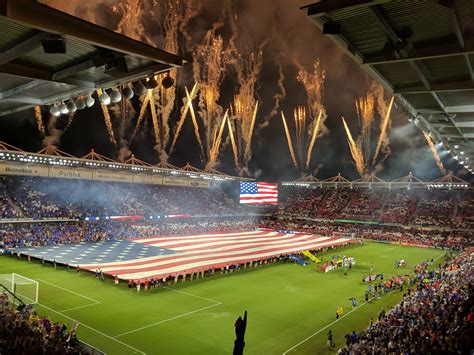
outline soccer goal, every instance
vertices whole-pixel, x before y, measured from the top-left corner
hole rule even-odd
[[[5,292],[9,293],[9,298],[16,298],[20,299],[23,303],[27,304],[31,304],[38,303],[39,287],[39,283],[36,281],[21,275],[14,273],[9,274],[0,274],[0,285],[4,286],[0,288],[0,292]]]

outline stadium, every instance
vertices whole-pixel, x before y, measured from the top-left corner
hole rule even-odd
[[[473,350],[474,192],[473,188],[474,132],[474,3],[468,0],[384,1],[374,0],[282,0],[174,1],[104,0],[93,2],[46,0],[0,0],[0,225],[0,354],[470,354]]]

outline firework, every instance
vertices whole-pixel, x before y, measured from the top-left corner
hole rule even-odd
[[[75,112],[70,112],[68,115],[68,117],[66,125],[62,133],[65,133],[69,128],[72,123],[74,118],[77,111],[73,111]]]
[[[285,117],[283,112],[282,110],[281,115],[284,127],[288,145],[290,153],[293,163],[296,168],[298,168],[298,162],[297,162],[295,154],[291,137],[287,124],[286,118]]]
[[[138,132],[140,128],[143,121],[146,110],[148,106],[149,101],[151,96],[151,92],[147,92],[147,94],[142,102],[139,114],[136,125],[130,140],[130,144],[131,144],[135,136]]]
[[[294,109],[294,119],[296,130],[296,148],[298,155],[299,161],[302,161],[303,157],[303,149],[305,140],[306,126],[306,112],[305,107],[299,106]]]
[[[195,114],[194,109],[190,95],[187,89],[188,88],[185,88],[186,94],[193,124],[194,126],[195,135],[200,147],[203,156],[204,156],[204,152],[203,145],[200,135],[199,130],[199,128]]]
[[[388,125],[390,117],[391,111],[394,101],[394,97],[392,95],[388,108],[385,113],[385,116],[381,124],[381,131],[378,140],[375,152],[373,159],[372,164],[375,165],[379,152],[383,142],[386,137],[386,132]]]
[[[427,133],[423,131],[423,134],[435,159],[438,167],[443,174],[446,174],[446,170],[437,151],[435,146],[431,138]]]
[[[109,137],[110,142],[114,145],[116,145],[116,140],[115,138],[113,129],[111,119],[107,105],[101,103],[101,107],[103,112],[104,119]],[[97,89],[97,94],[98,96],[102,95],[103,92],[101,88]]]
[[[180,134],[182,127],[184,123],[190,106],[192,106],[192,100],[195,98],[197,90],[197,83],[195,83],[191,91],[190,96],[190,102],[187,97],[185,103],[185,104],[182,110],[181,116],[179,122],[178,120],[176,131],[174,135],[170,150],[170,154],[174,151],[175,145]]]
[[[308,147],[306,162],[306,170],[310,169],[309,168],[311,157],[312,150],[313,150],[317,135],[318,135],[320,123],[322,115],[322,111],[320,111],[315,125],[313,131],[310,143]]]
[[[149,103],[154,131],[156,146],[157,147],[155,147],[157,151],[160,151],[162,146],[161,144],[160,133],[160,129],[156,110],[155,99],[153,94],[152,89],[148,90],[150,98]]]
[[[366,168],[365,166],[363,154],[361,149],[359,145],[355,142],[349,129],[344,118],[342,118],[343,124],[348,138],[348,142],[350,150],[352,156],[357,170],[361,177],[362,176],[363,176],[365,172]]]
[[[208,166],[213,166],[217,160],[219,153],[222,140],[222,137],[228,115],[228,111],[226,110],[218,133],[214,140],[213,145],[211,149],[210,160],[209,158]]]
[[[247,136],[246,143],[246,145],[244,155],[244,160],[248,162],[250,160],[251,156],[251,142],[252,140],[255,123],[257,113],[258,109],[258,101],[256,101],[254,110],[253,111],[251,122]]]
[[[234,159],[235,165],[237,169],[238,171],[239,169],[239,159],[238,150],[235,139],[233,131],[232,124],[230,119],[227,120],[229,132]]]
[[[356,99],[356,108],[359,120],[360,121],[361,133],[357,140],[364,155],[364,160],[369,162],[371,150],[371,132],[375,117],[374,105],[375,103],[375,95],[371,93],[368,93],[367,96]]]
[[[42,114],[40,106],[35,106],[34,111],[35,109],[35,115],[38,128],[39,131],[42,137],[46,136],[45,135],[45,129],[42,118]]]

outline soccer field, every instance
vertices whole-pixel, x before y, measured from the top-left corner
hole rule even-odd
[[[73,320],[79,321],[78,338],[110,354],[227,354],[232,353],[235,319],[247,309],[248,317],[245,354],[300,354],[331,353],[325,351],[327,330],[332,329],[337,350],[344,342],[344,335],[353,330],[359,331],[367,327],[372,316],[375,320],[380,310],[398,302],[402,296],[399,290],[369,304],[364,304],[363,297],[366,287],[361,281],[363,276],[369,274],[370,265],[374,262],[374,273],[384,272],[386,278],[391,275],[412,273],[412,268],[416,263],[433,258],[441,260],[444,251],[384,244],[369,243],[324,254],[325,260],[331,255],[338,253],[354,257],[357,263],[346,277],[341,269],[324,274],[316,271],[314,264],[304,267],[298,264],[278,263],[178,284],[148,292],[129,291],[125,284],[117,288],[109,278],[103,283],[94,278],[94,274],[58,268],[36,262],[29,263],[11,256],[0,256],[0,274],[14,272],[39,281],[39,303],[36,307],[38,313],[47,315],[56,321],[64,322],[71,326]],[[396,269],[393,261],[398,259],[405,259],[408,263],[408,268]],[[335,322],[335,311],[338,306],[344,306],[344,316]],[[349,297],[357,297],[360,306],[352,311]]]

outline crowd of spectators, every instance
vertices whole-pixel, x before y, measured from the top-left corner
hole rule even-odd
[[[230,231],[254,228],[259,225],[251,218],[224,218],[217,218],[187,219],[157,222],[109,221],[87,221],[65,222],[33,223],[13,223],[0,225],[0,249],[8,249],[16,247],[25,247],[47,245],[114,240],[162,235],[172,235],[220,231]]]
[[[279,214],[318,219],[349,219],[379,222],[389,224],[398,224],[437,227],[463,228],[468,229],[474,227],[474,193],[468,190],[418,189],[404,190],[398,189],[390,190],[382,189],[352,188],[324,188],[306,189],[289,187],[280,194],[284,197],[280,207]]]
[[[0,295],[0,345],[1,353],[8,354],[81,354],[79,348],[79,344],[74,331],[68,332],[66,324],[54,323],[47,317],[40,316],[36,313],[35,309],[29,305],[22,305],[16,308],[8,301],[8,295],[5,293]]]
[[[448,261],[438,268],[431,269],[425,264],[418,268],[415,277],[414,290],[404,294],[401,302],[387,312],[382,311],[379,315],[379,319],[367,329],[359,334],[355,332],[346,336],[346,346],[339,350],[338,354],[389,354],[393,353],[412,354],[466,354],[471,351],[472,339],[472,333],[474,322],[474,310],[472,306],[472,300],[474,288],[472,269],[474,265],[474,255],[472,249],[461,254],[457,259]]]
[[[0,217],[5,218],[17,217],[34,218],[45,218],[99,216],[126,215],[164,215],[175,214],[212,215],[233,214],[241,208],[236,200],[231,198],[219,188],[176,187],[160,185],[150,185],[74,180],[21,177],[0,177]],[[8,213],[16,210],[21,212],[14,216]]]

